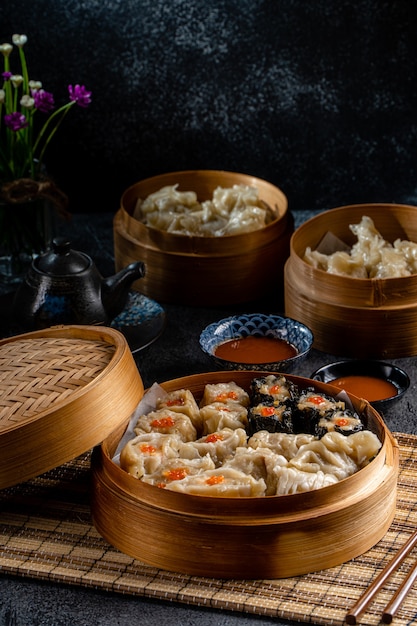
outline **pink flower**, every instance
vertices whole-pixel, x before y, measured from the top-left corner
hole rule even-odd
[[[28,126],[28,122],[25,116],[18,112],[14,112],[4,116],[4,121],[6,126],[12,130],[16,132]]]
[[[80,107],[86,108],[91,102],[91,91],[86,90],[85,86],[81,86],[77,84],[76,86],[69,85],[68,88],[70,100],[76,102]]]
[[[53,94],[42,89],[38,90],[32,90],[31,94],[34,100],[34,104],[35,108],[45,113],[47,113],[54,109],[55,104]]]

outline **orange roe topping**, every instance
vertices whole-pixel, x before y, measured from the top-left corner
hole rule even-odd
[[[166,470],[163,474],[167,479],[172,481],[175,480],[180,480],[186,477],[188,473],[187,468],[183,467],[179,467],[171,470]]]
[[[151,455],[156,453],[157,452],[157,448],[154,446],[150,444],[143,444],[140,446],[140,450],[143,454],[147,454]]]
[[[184,399],[180,397],[181,398],[176,398],[169,400],[165,403],[167,407],[168,406],[184,406],[185,403]]]
[[[166,418],[156,419],[151,422],[151,427],[156,428],[169,428],[174,426],[175,422],[173,418],[171,417],[164,417]]]
[[[216,396],[215,400],[219,402],[224,402],[228,400],[238,400],[238,394],[234,391],[228,391],[230,392],[225,392],[221,393]]]
[[[276,385],[271,386],[269,390],[270,394],[275,395],[273,394],[278,394],[281,392],[281,388],[280,385],[276,384]]]
[[[349,422],[348,421],[346,418],[338,418],[336,422],[337,425],[343,427],[343,426],[347,426]]]
[[[326,401],[323,397],[319,396],[312,396],[308,398],[308,402],[309,402],[313,404],[321,404],[326,402]]]
[[[159,488],[164,489],[166,486],[166,484],[164,483],[158,483],[155,485]]]
[[[216,476],[212,476],[206,480],[206,483],[209,485],[214,485],[221,484],[225,480],[223,475],[218,475]]]
[[[264,406],[263,408],[262,406],[260,412],[261,416],[266,417],[270,416],[274,414],[275,410],[273,406]]]
[[[223,436],[218,433],[212,433],[205,438],[205,442],[210,443],[214,443],[220,440],[223,440]]]

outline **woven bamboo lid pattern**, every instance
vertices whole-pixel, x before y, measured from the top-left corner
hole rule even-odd
[[[22,340],[0,346],[0,430],[9,422],[19,422],[32,417],[70,397],[75,391],[93,381],[108,365],[115,351],[115,347],[103,342],[65,338],[40,338]]]
[[[0,342],[0,488],[21,482],[68,461],[102,441],[116,427],[127,420],[143,395],[143,384],[127,342],[121,333],[111,328],[83,326],[62,326],[17,336]]]

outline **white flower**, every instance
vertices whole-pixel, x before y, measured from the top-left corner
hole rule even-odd
[[[33,91],[39,91],[42,87],[42,83],[41,81],[29,80],[29,84],[28,82],[29,88]]]
[[[2,53],[4,57],[8,57],[10,54],[13,48],[14,47],[10,44],[8,43],[4,43],[0,45],[0,52]]]
[[[34,98],[26,94],[24,95],[23,95],[20,101],[21,106],[25,108],[29,109],[33,108],[34,104]]]
[[[27,36],[23,34],[15,34],[12,36],[12,40],[15,45],[20,48],[24,46],[26,44],[27,40]]]
[[[14,87],[17,88],[23,83],[23,79],[24,80],[22,75],[12,75],[10,78],[10,80]]]

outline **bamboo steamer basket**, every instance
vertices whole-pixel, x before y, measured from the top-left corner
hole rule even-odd
[[[370,464],[350,477],[336,484],[311,492],[286,496],[271,496],[255,498],[227,498],[196,496],[164,490],[144,483],[124,471],[111,460],[125,428],[119,428],[94,450],[92,462],[93,480],[92,506],[93,522],[99,533],[110,543],[123,552],[155,567],[191,575],[236,579],[277,578],[294,576],[338,565],[364,553],[379,541],[390,527],[395,511],[398,468],[398,446],[378,413],[366,401],[350,396],[355,408],[365,415],[369,426],[382,440],[382,449]],[[190,389],[197,399],[201,398],[206,383],[233,381],[247,389],[252,378],[263,373],[246,371],[201,373],[161,384],[168,391],[184,388]],[[314,384],[318,390],[334,395],[337,390],[327,384],[286,374],[288,379],[302,386]]]
[[[37,476],[78,456],[99,443],[128,418],[143,396],[143,384],[131,352],[122,334],[112,328],[89,326],[59,326],[16,336],[0,341],[0,488],[5,488]]]
[[[248,175],[233,172],[210,170],[193,170],[168,173],[143,180],[127,189],[121,198],[121,207],[115,215],[113,224],[115,264],[117,270],[136,260],[144,261],[147,269],[146,276],[132,286],[149,297],[161,302],[185,304],[191,306],[214,306],[248,302],[256,299],[267,292],[274,294],[283,289],[283,268],[289,254],[289,243],[294,224],[292,215],[288,210],[287,198],[281,190],[267,181]],[[165,186],[177,184],[179,191],[195,191],[200,202],[211,198],[216,187],[230,188],[238,184],[257,187],[261,201],[265,201],[276,213],[276,218],[264,228],[245,234],[220,237],[202,237],[182,235],[150,228],[132,217],[138,198],[144,198]]]
[[[330,274],[311,266],[302,259],[308,245],[314,250],[326,233],[330,232],[350,246],[357,240],[349,228],[349,224],[358,224],[364,215],[370,216],[384,239],[392,243],[399,238],[417,243],[417,207],[397,204],[358,204],[328,210],[312,218],[300,226],[293,234],[290,245],[290,256],[285,266],[284,279],[285,314],[298,320],[310,327],[314,335],[314,348],[328,353],[358,358],[399,358],[417,354],[417,274],[408,277],[379,279],[362,279]]]

